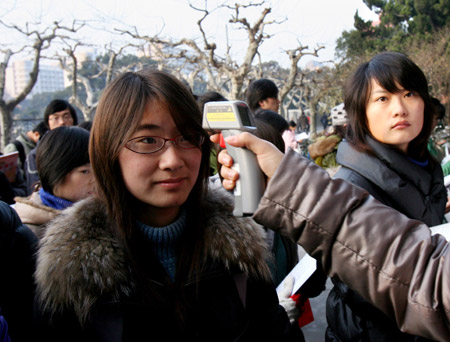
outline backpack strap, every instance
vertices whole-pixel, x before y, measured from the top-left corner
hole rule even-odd
[[[12,142],[15,146],[17,150],[19,153],[19,158],[21,162],[22,168],[22,169],[24,168],[25,158],[26,158],[25,151],[23,145],[20,141],[16,140]]]

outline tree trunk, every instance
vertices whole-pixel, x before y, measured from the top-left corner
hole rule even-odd
[[[11,138],[11,133],[12,123],[11,112],[2,100],[0,104],[1,120],[1,152],[9,142]]]
[[[315,137],[317,129],[316,126],[316,108],[317,102],[316,100],[312,100],[310,103],[309,107],[310,111],[310,134]]]

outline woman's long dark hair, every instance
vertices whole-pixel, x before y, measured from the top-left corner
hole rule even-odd
[[[361,64],[347,81],[344,87],[344,103],[348,116],[349,122],[349,126],[347,130],[347,140],[356,147],[370,153],[371,149],[367,142],[366,136],[371,135],[368,126],[366,115],[366,107],[369,100],[371,89],[371,79],[376,80],[383,88],[392,93],[400,92],[397,84],[406,90],[417,92],[424,102],[424,116],[422,129],[418,136],[409,143],[407,154],[414,158],[421,159],[428,156],[427,147],[427,142],[432,130],[432,123],[433,109],[428,89],[428,84],[425,75],[419,67],[405,55],[397,52],[385,52],[377,55],[368,62]]]
[[[144,70],[137,72],[127,72],[116,78],[105,90],[100,100],[91,131],[91,138],[89,151],[92,163],[92,167],[97,183],[97,190],[99,198],[104,202],[109,217],[116,233],[122,240],[126,250],[138,270],[146,270],[146,266],[136,253],[135,248],[138,244],[138,235],[136,231],[136,215],[133,209],[137,200],[130,193],[125,186],[118,160],[119,153],[135,131],[141,121],[146,105],[151,101],[155,101],[162,105],[166,106],[181,134],[195,133],[203,135],[205,141],[201,147],[202,153],[201,163],[198,178],[185,204],[188,212],[189,227],[183,240],[175,279],[185,278],[195,273],[201,266],[203,251],[203,226],[201,206],[206,193],[209,173],[209,166],[210,142],[207,134],[202,128],[202,114],[191,92],[179,81],[169,74],[154,70]]]

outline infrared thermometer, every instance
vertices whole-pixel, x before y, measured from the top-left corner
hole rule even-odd
[[[227,151],[234,160],[233,168],[239,172],[239,179],[234,190],[235,206],[233,213],[234,216],[251,216],[255,211],[264,192],[265,180],[264,176],[258,165],[255,154],[249,150],[244,148],[237,148],[226,144]],[[204,105],[203,122],[203,128],[208,130],[221,131],[224,138],[230,136],[237,135],[245,131],[253,133],[256,129],[253,116],[246,103],[242,101],[220,101],[218,102],[209,102]]]

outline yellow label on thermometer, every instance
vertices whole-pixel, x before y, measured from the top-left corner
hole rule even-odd
[[[223,106],[217,107],[217,112],[215,106],[209,106],[206,115],[208,121],[211,122],[218,122],[222,121],[231,122],[237,121],[236,117],[230,105],[228,110],[230,111],[226,110],[227,108]],[[225,108],[226,111],[224,111]]]

